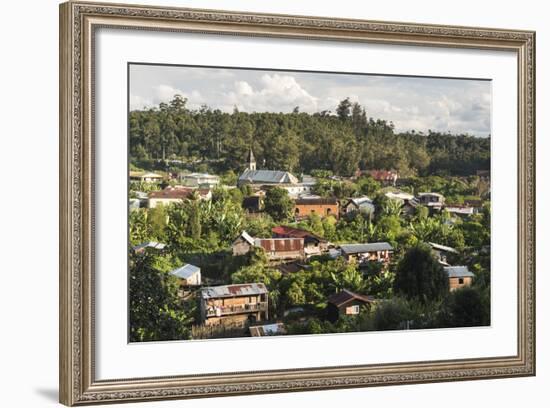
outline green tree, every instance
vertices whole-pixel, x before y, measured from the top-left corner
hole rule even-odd
[[[140,341],[187,340],[190,336],[189,328],[193,320],[187,313],[177,295],[177,286],[174,278],[166,272],[171,268],[167,263],[160,258],[149,253],[134,255],[130,253],[129,299],[130,341],[136,342]]]
[[[432,254],[431,249],[427,244],[419,244],[407,251],[402,260],[398,263],[394,284],[395,291],[409,299],[417,299],[424,303],[444,298],[448,294],[449,288],[448,278],[442,267]]]
[[[343,119],[347,119],[350,116],[352,104],[349,97],[348,97],[339,102],[338,108],[337,106],[336,112],[339,118],[343,120]]]
[[[265,211],[276,221],[283,221],[287,219],[291,216],[294,204],[288,195],[288,192],[284,189],[277,187],[269,189],[266,193],[265,202]]]
[[[474,287],[465,287],[453,291],[443,306],[440,316],[440,325],[444,327],[462,327],[485,326],[490,325],[490,300],[489,291]]]

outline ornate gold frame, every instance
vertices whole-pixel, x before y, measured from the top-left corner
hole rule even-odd
[[[221,11],[75,2],[60,5],[60,402],[67,405],[182,398],[355,387],[535,375],[535,32],[523,31],[295,16],[258,14]],[[249,36],[258,36],[421,45],[513,51],[518,55],[518,202],[519,206],[518,237],[518,347],[517,355],[489,358],[359,366],[327,367],[306,369],[152,378],[119,379],[99,381],[94,377],[94,268],[93,219],[94,204],[93,63],[94,29],[107,26],[119,28],[210,33]]]

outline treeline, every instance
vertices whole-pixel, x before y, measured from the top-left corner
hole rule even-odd
[[[152,169],[166,167],[168,162],[175,161],[183,167],[195,170],[222,173],[228,171],[240,173],[246,161],[249,148],[253,149],[259,168],[288,170],[297,174],[310,173],[314,170],[328,170],[338,175],[350,176],[358,169],[396,169],[402,177],[432,174],[465,176],[474,174],[478,170],[488,170],[490,166],[490,138],[480,138],[467,135],[444,134],[431,131],[427,134],[411,132],[405,133],[396,133],[392,122],[368,117],[364,108],[357,103],[351,103],[348,98],[339,103],[334,114],[328,111],[311,114],[300,112],[297,106],[292,113],[248,113],[235,110],[230,114],[204,106],[198,110],[187,109],[187,100],[177,94],[170,103],[162,103],[155,109],[130,111],[129,126],[131,164],[138,167]]]

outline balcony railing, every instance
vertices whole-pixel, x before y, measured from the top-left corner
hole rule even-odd
[[[238,305],[226,306],[207,306],[206,314],[208,318],[209,317],[222,316],[232,314],[239,314],[252,312],[265,311],[267,310],[267,302],[258,302],[260,303]]]

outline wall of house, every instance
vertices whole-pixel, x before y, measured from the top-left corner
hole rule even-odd
[[[239,240],[233,243],[232,247],[233,255],[237,256],[238,255],[243,255],[249,252],[251,247],[251,245],[247,242],[245,240],[239,239]]]
[[[463,283],[460,283],[460,278],[449,278],[449,288],[451,291],[464,287],[470,286],[473,282],[473,278],[471,277],[465,277],[461,279],[463,279]]]
[[[339,207],[338,204],[301,204],[295,203],[294,214],[298,217],[306,217],[313,213],[315,213],[322,217],[329,215],[331,215],[338,218]],[[330,214],[327,214],[327,210],[329,210]]]

